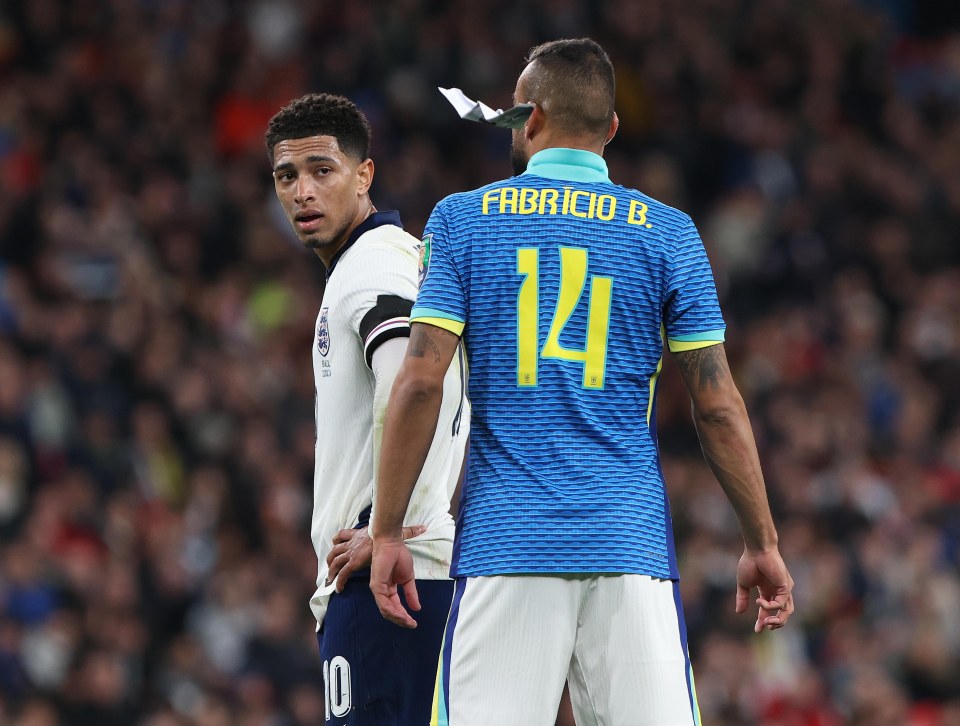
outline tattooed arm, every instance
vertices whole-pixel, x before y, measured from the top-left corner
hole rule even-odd
[[[674,354],[692,400],[694,421],[705,457],[732,504],[740,520],[747,546],[761,551],[777,544],[777,537],[769,509],[756,446],[744,404],[731,376],[722,344]]]
[[[428,324],[413,322],[406,356],[392,388],[383,429],[377,491],[375,495],[370,533],[373,539],[373,555],[370,586],[382,614],[391,621],[406,627],[416,627],[415,622],[400,602],[396,586],[403,587],[408,605],[414,610],[419,610],[411,556],[402,540],[402,526],[412,492],[428,454],[436,427],[442,399],[443,379],[456,351],[459,337],[448,331]]]
[[[736,513],[745,542],[745,551],[738,568],[737,613],[746,611],[750,588],[759,587],[760,596],[757,601],[760,608],[755,630],[780,628],[785,623],[793,609],[792,590],[793,582],[779,554],[777,534],[770,511],[756,445],[744,403],[730,373],[723,344],[674,354],[693,405],[693,417],[704,455]]]

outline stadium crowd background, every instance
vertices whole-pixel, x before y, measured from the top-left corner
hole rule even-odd
[[[308,534],[314,437],[309,341],[324,282],[321,264],[293,242],[275,203],[261,136],[271,113],[308,89],[345,93],[358,102],[374,124],[375,204],[398,209],[416,236],[437,199],[508,174],[508,133],[459,122],[434,87],[444,84],[505,108],[526,50],[545,39],[589,35],[607,47],[617,68],[620,133],[606,153],[612,178],[686,210],[697,220],[715,267],[728,323],[728,354],[751,411],[787,560],[796,579],[797,614],[785,630],[756,637],[749,617],[733,616],[733,576],[740,545],[733,515],[700,456],[680,379],[667,365],[658,412],[663,463],[672,501],[700,706],[707,725],[960,725],[960,42],[960,14],[953,3],[833,0],[615,0],[319,2],[300,0],[29,0],[0,7],[0,722],[24,725],[303,726],[323,721],[322,687],[308,608],[315,564]]]

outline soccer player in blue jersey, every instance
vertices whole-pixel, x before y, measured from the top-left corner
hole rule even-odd
[[[303,246],[314,251],[326,267],[327,278],[311,348],[315,376],[317,441],[315,454],[314,503],[311,532],[318,559],[317,588],[309,603],[317,622],[326,698],[326,724],[350,726],[405,726],[427,722],[431,708],[436,659],[453,590],[449,576],[454,528],[449,503],[460,473],[469,427],[469,406],[465,399],[459,358],[441,378],[440,424],[411,500],[405,534],[417,566],[424,607],[418,612],[419,629],[406,631],[382,619],[367,584],[371,543],[366,531],[376,484],[376,463],[385,408],[393,381],[404,357],[409,329],[408,316],[417,292],[419,240],[403,231],[397,211],[377,211],[369,195],[375,168],[369,154],[371,135],[367,120],[351,100],[328,94],[309,94],[292,102],[271,119],[266,137],[277,197]]]
[[[411,317],[411,338],[388,407],[372,526],[374,545],[371,587],[384,617],[411,628],[415,624],[399,599],[398,585],[415,611],[414,564],[400,535],[407,503],[436,425],[442,376],[462,337],[466,344],[473,414],[470,462],[462,496],[452,567],[456,587],[441,654],[433,718],[435,725],[551,725],[567,679],[578,725],[700,724],[680,600],[670,515],[657,449],[655,400],[664,344],[675,357],[689,393],[703,452],[738,516],[745,547],[737,569],[736,612],[746,612],[751,589],[758,590],[756,632],[783,627],[793,610],[792,580],[780,555],[750,422],[724,356],[724,327],[710,266],[697,231],[689,216],[610,180],[601,152],[617,131],[613,67],[602,48],[589,39],[553,41],[533,49],[517,84],[514,101],[534,104],[529,118],[514,132],[512,155],[517,176],[440,201],[426,226],[420,289]]]

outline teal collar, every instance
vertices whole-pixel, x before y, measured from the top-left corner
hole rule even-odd
[[[549,148],[538,152],[529,159],[527,169],[523,174],[529,174],[566,181],[591,182],[609,182],[607,165],[602,157],[592,152],[577,149],[563,148]]]

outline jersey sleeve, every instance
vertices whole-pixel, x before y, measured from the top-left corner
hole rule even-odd
[[[443,200],[434,209],[426,226],[421,251],[420,290],[410,316],[410,321],[427,323],[450,331],[461,336],[467,321],[466,294],[456,259],[456,240],[451,237],[448,223],[449,205],[448,200]]]
[[[679,352],[701,348],[724,342],[725,325],[720,308],[713,274],[704,246],[693,222],[689,218],[682,228],[667,265],[664,311],[663,320],[668,347],[671,352]]]
[[[409,336],[409,318],[416,292],[416,260],[412,250],[407,251],[391,245],[372,245],[350,261],[350,270],[342,270],[345,282],[339,307],[349,326],[359,336],[367,366],[371,366],[373,354],[378,347],[388,340],[403,336]]]

